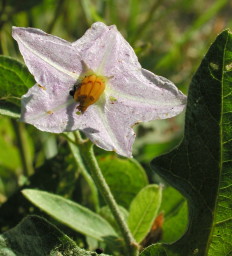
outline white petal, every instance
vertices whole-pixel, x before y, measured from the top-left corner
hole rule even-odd
[[[116,152],[122,155],[130,157],[135,136],[133,129],[134,124],[141,122],[145,122],[157,119],[164,119],[172,117],[182,112],[186,104],[186,97],[168,80],[162,77],[157,76],[146,70],[142,70],[142,73],[132,80],[131,76],[129,80],[125,79],[123,84],[119,84],[115,83],[115,80],[111,82],[111,88],[115,88],[107,91],[108,95],[107,96],[108,100],[105,106],[104,114],[106,117],[108,129],[106,130],[115,135],[113,141]]]
[[[86,45],[82,49],[82,59],[91,69],[108,77],[113,76],[115,72],[119,72],[127,70],[137,70],[141,68],[137,58],[132,48],[128,43],[122,36],[115,26],[107,26],[102,23],[98,22],[92,25],[92,26],[81,39],[76,42],[75,45],[78,48],[84,44]]]
[[[21,121],[31,124],[43,131],[59,133],[62,132],[71,126],[72,116],[73,109],[75,109],[76,104],[71,96],[67,92],[60,90],[57,91],[56,94],[52,94],[47,90],[40,87],[36,84],[31,88],[28,91],[22,98]]]
[[[119,101],[123,102],[123,104],[129,105],[134,108],[142,110],[137,112],[141,112],[141,121],[149,121],[155,119],[162,119],[171,117],[176,115],[180,113],[184,108],[186,104],[186,96],[181,93],[175,86],[172,82],[163,77],[156,75],[145,69],[141,69],[141,71],[134,72],[124,75],[120,73],[114,76],[114,78],[109,81],[110,85],[110,88],[107,92],[109,95],[115,97]],[[151,111],[147,111],[150,109]]]
[[[30,71],[35,77],[36,81],[43,86],[51,90],[57,86],[61,86],[64,87],[71,84],[74,84],[78,77],[82,69],[82,65],[80,59],[79,52],[74,49],[70,43],[64,40],[54,36],[48,34],[38,29],[28,28],[21,28],[13,27],[13,36],[18,43],[20,51],[24,58],[26,64]]]

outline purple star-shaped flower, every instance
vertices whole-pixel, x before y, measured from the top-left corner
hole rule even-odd
[[[19,48],[30,71],[34,76],[37,83],[22,97],[22,106],[21,121],[31,124],[43,131],[58,133],[80,130],[98,146],[106,150],[113,150],[124,156],[131,157],[132,146],[135,136],[133,129],[133,125],[139,122],[169,118],[179,114],[184,108],[186,104],[186,97],[175,87],[173,83],[142,68],[133,50],[119,32],[115,26],[107,26],[103,23],[97,22],[78,40],[72,43],[46,33],[38,29],[13,27],[13,37],[18,42]],[[96,98],[97,93],[92,90],[98,90],[98,84],[105,87],[103,92]],[[86,96],[89,92],[92,96],[87,99],[97,99],[93,104],[86,104]],[[78,89],[80,96],[73,96]],[[93,82],[97,79],[102,82]],[[85,103],[88,107],[82,107]]]

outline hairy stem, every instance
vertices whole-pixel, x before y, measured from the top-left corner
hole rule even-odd
[[[107,204],[111,210],[112,213],[120,229],[122,235],[124,239],[126,248],[128,253],[128,256],[136,256],[139,254],[138,245],[134,239],[123,217],[122,216],[118,206],[102,173],[94,154],[93,148],[93,144],[90,142],[86,143],[84,143],[80,148],[85,159],[88,164],[92,174],[92,176],[100,191]]]

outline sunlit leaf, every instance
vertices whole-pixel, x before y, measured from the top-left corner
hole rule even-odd
[[[186,199],[176,190],[172,187],[170,186],[163,189],[162,197],[162,201],[159,212],[162,212],[164,215],[164,222],[162,226],[162,237],[161,241],[163,242],[170,243],[175,241],[181,237],[183,235],[187,228],[188,224],[188,209],[186,201]]]
[[[23,193],[25,197],[42,210],[62,223],[79,232],[86,235],[94,238],[100,241],[110,239],[117,236],[114,230],[109,223],[97,214],[86,208],[74,202],[57,195],[42,191],[29,189],[24,189]]]
[[[173,216],[166,217],[162,227],[162,237],[161,241],[166,243],[170,243],[175,241],[179,239],[184,233],[186,231],[188,222],[187,220],[188,210],[187,203],[185,202],[183,202],[178,208],[175,214],[171,215]]]
[[[159,210],[161,202],[162,192],[162,188],[156,185],[148,185],[139,192],[132,202],[130,207],[128,219],[128,225],[134,237],[137,242],[141,242],[143,240],[150,230]]]

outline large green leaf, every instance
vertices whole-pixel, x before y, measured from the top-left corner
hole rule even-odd
[[[57,195],[42,191],[30,189],[26,189],[22,191],[24,195],[28,199],[34,204],[48,214],[56,219],[62,223],[79,232],[86,235],[94,238],[100,241],[109,240],[113,237],[117,237],[116,233],[109,223],[97,214],[86,208],[74,202]]]
[[[141,242],[146,236],[150,230],[159,210],[161,202],[162,192],[162,188],[156,185],[149,185],[145,187],[137,194],[137,195],[132,202],[130,207],[128,219],[128,225],[132,233],[132,234],[137,242]]]
[[[25,65],[15,59],[5,56],[0,56],[0,114],[9,116],[14,117],[18,117],[20,112],[20,99],[22,95],[26,93],[28,89],[35,83],[33,76],[29,72]]]
[[[37,216],[29,216],[22,221],[14,228],[8,231],[2,235],[0,235],[0,255],[9,256],[62,256],[60,255],[87,256],[96,255],[95,253],[89,252],[79,248],[69,237],[64,234],[53,225],[44,219]]]
[[[110,155],[111,156],[99,157],[98,160],[99,164],[105,178],[118,204],[124,206],[122,207],[128,208],[132,200],[135,196],[142,188],[148,184],[146,173],[136,160],[130,159],[123,159]]]
[[[232,34],[228,31],[224,31],[218,36],[216,40],[210,48],[193,79],[190,88],[186,114],[185,135],[183,140],[180,146],[168,154],[155,159],[152,163],[152,167],[165,179],[173,186],[175,187],[187,198],[189,207],[189,226],[184,236],[172,245],[155,245],[148,248],[140,255],[145,256],[152,255],[185,256],[195,255],[200,256],[229,256],[232,252],[232,214],[231,210],[232,206],[232,188],[231,184],[232,176]]]

